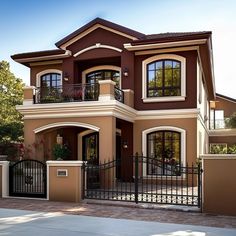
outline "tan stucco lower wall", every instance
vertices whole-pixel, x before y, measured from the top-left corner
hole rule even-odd
[[[54,201],[76,202],[77,202],[81,201],[82,193],[82,178],[81,167],[75,166],[77,167],[59,166],[50,166],[49,169],[49,200]],[[57,176],[57,170],[67,170],[68,176]]]
[[[209,213],[231,215],[236,215],[236,206],[235,202],[236,198],[236,187],[235,183],[236,179],[236,158],[232,158],[228,157],[229,158],[217,159],[212,158],[208,159],[203,158],[203,169],[204,173],[203,178],[203,211]]]
[[[144,130],[156,127],[166,126],[170,126],[180,128],[185,130],[186,132],[186,158],[188,163],[191,164],[192,162],[195,163],[197,155],[197,119],[195,118],[190,118],[186,119],[167,119],[145,120],[135,121],[134,126],[134,153],[138,152],[140,154],[143,152],[142,147],[142,133]]]
[[[116,122],[116,118],[111,116],[109,117],[103,117],[75,118],[62,118],[58,119],[54,118],[50,119],[38,119],[28,120],[28,119],[24,121],[24,141],[26,146],[31,145],[35,142],[40,135],[40,133],[36,134],[35,136],[34,130],[43,126],[55,123],[62,122],[75,122],[87,124],[95,126],[99,128],[99,158],[102,163],[105,160],[111,160],[116,157],[115,156],[115,148]],[[39,159],[36,154],[35,153],[35,158]]]
[[[2,167],[0,164],[0,197],[2,197],[2,177],[3,179],[2,172]]]
[[[226,143],[228,145],[232,145],[236,144],[236,135],[234,136],[210,136],[209,140],[211,144],[212,143]]]

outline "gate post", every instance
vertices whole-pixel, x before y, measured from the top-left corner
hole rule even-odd
[[[135,203],[138,204],[138,179],[139,175],[138,177],[139,173],[139,158],[138,153],[136,153],[134,159],[135,157],[135,180],[134,178],[135,184]]]
[[[0,197],[8,197],[9,195],[9,162],[7,161],[0,161]]]
[[[198,163],[198,208],[199,206],[201,213],[202,211],[202,175],[203,169],[202,171],[201,165],[202,164]]]

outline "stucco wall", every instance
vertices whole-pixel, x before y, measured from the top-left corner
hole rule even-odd
[[[134,125],[134,153],[138,152],[140,154],[143,152],[142,147],[142,131],[143,131],[150,128],[164,126],[171,126],[180,128],[185,130],[186,132],[186,158],[188,163],[191,164],[192,162],[195,163],[197,155],[197,146],[196,148],[197,140],[197,119],[195,118],[183,119],[178,118],[180,119],[167,119],[145,120],[140,120],[135,122]]]
[[[77,166],[66,166],[66,163],[65,166],[49,166],[49,200],[54,201],[78,202],[81,200],[82,196],[82,178],[81,167]],[[60,170],[67,170],[68,176],[57,176],[57,172],[58,168]]]
[[[203,169],[204,173],[203,178],[203,211],[208,213],[219,214],[232,215],[236,215],[236,206],[235,202],[236,196],[236,189],[235,185],[236,173],[235,168],[236,170],[236,157],[232,158],[233,157],[219,157],[218,158],[216,154],[214,157],[207,158],[207,157],[203,158]]]
[[[36,135],[35,136],[34,130],[45,125],[61,122],[78,122],[93,125],[99,128],[99,155],[100,161],[107,160],[111,160],[115,157],[116,153],[115,152],[116,118],[111,116],[109,117],[101,117],[79,118],[62,118],[58,119],[54,118],[50,119],[24,120],[24,141],[26,146],[31,145],[36,141],[36,137],[41,134],[40,133]]]

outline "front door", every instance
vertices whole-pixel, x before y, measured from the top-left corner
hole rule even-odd
[[[99,163],[99,133],[97,132],[95,132],[84,136],[83,139],[83,161],[87,161],[89,163],[87,164],[98,165]]]

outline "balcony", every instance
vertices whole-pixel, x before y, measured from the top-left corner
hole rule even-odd
[[[235,127],[235,125],[231,124],[230,119],[232,118],[228,117],[223,118],[225,119],[220,119],[210,120],[210,129],[212,130],[227,129],[234,129]]]
[[[76,102],[97,101],[99,100],[99,96],[102,95],[111,93],[115,97],[112,99],[114,99],[122,103],[124,103],[124,92],[118,88],[114,86],[114,84],[111,85],[111,89],[109,83],[98,83],[94,84],[67,84],[62,86],[52,87],[48,87],[34,88],[33,95],[33,103],[36,104],[60,103]],[[107,87],[108,84],[108,89]],[[102,89],[100,88],[103,87]]]
[[[98,100],[99,92],[99,84],[68,84],[66,85],[54,87],[46,87],[36,88],[35,91],[34,100],[34,104],[56,103],[73,102],[92,101],[96,101]]]

